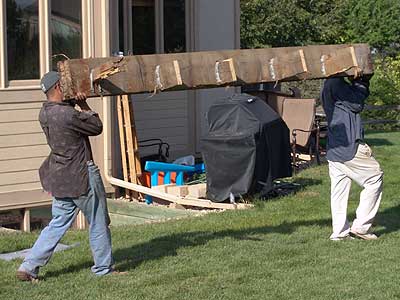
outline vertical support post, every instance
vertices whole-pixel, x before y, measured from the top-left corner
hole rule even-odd
[[[127,152],[125,138],[125,133],[124,120],[122,110],[122,103],[121,96],[117,96],[117,110],[118,118],[119,134],[120,138],[121,158],[122,162],[123,174],[124,181],[128,181],[128,173],[127,156],[126,158]],[[125,196],[128,200],[129,199],[131,198],[131,194],[130,190],[126,189],[125,188],[126,193]]]
[[[127,95],[123,95],[122,98],[122,104],[125,123],[125,132],[127,151],[128,155],[129,169],[130,181],[133,183],[137,184],[137,177],[136,170],[135,165],[136,167],[134,156],[134,150],[132,134],[132,129],[130,109],[129,100]]]
[[[86,220],[84,214],[79,210],[74,221],[74,228],[79,229],[77,230],[82,230],[86,229]]]
[[[30,222],[30,209],[26,208],[24,208],[23,211],[23,219],[21,225],[21,230],[25,232],[29,232],[31,231]]]
[[[134,111],[133,107],[132,102],[129,101],[129,105],[131,122],[132,133],[133,145],[134,157],[135,161],[135,165],[136,173],[139,181],[139,178],[142,174],[140,156],[139,158],[139,153],[138,148],[139,150],[138,141],[136,127],[135,122]]]

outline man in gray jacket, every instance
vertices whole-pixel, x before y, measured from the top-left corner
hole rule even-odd
[[[53,196],[52,213],[53,217],[49,224],[42,232],[29,253],[17,271],[17,278],[23,281],[33,281],[38,279],[39,268],[47,264],[60,240],[71,225],[79,208],[83,212],[89,224],[89,237],[94,263],[91,271],[98,276],[117,272],[113,268],[114,263],[112,255],[110,231],[109,227],[110,221],[107,208],[106,195],[99,168],[93,163],[89,137],[101,134],[103,127],[102,123],[97,113],[91,110],[86,101],[86,95],[77,93],[76,103],[80,108],[80,112],[74,108],[74,104],[63,100],[59,74],[55,72],[49,72],[44,75],[41,81],[41,87],[47,98],[39,114],[39,120],[51,151],[49,155],[40,168],[39,173],[43,189]]]
[[[329,173],[331,181],[331,207],[333,231],[330,237],[331,240],[340,240],[352,236],[368,240],[378,239],[375,234],[369,233],[372,223],[380,204],[382,193],[383,174],[378,163],[372,155],[371,148],[364,142],[364,134],[360,114],[364,107],[364,101],[369,95],[369,77],[363,76],[357,79],[351,79],[349,83],[343,78],[330,78],[325,81],[321,95],[322,104],[327,117],[328,129],[327,157],[329,165]],[[347,219],[347,208],[352,179],[363,188],[360,196],[360,200],[356,215],[351,227]]]

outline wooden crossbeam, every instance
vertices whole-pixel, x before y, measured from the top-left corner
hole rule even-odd
[[[116,57],[102,58],[72,59],[60,62],[58,64],[65,99],[73,98],[76,92],[84,92],[89,97],[97,97],[101,92],[104,96],[154,92],[158,90],[183,90],[216,87],[227,85],[244,85],[265,82],[288,81],[325,78],[331,76],[353,76],[360,73],[373,74],[373,69],[369,46],[365,44],[348,44],[346,45],[318,45],[298,47],[212,51],[183,53],[125,56],[119,63]],[[106,69],[106,74],[100,71],[99,66],[107,66],[113,66],[118,65],[119,70],[125,69],[117,73],[113,68]],[[93,78],[103,78],[97,81],[102,89],[93,89]],[[96,71],[98,75],[92,77]]]

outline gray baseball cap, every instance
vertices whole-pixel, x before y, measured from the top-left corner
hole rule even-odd
[[[60,76],[58,72],[52,71],[49,72],[45,74],[44,75],[41,80],[40,85],[43,92],[46,93],[60,80]]]

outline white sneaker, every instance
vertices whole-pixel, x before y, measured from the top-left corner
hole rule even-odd
[[[351,237],[353,236],[347,235],[343,237],[331,237],[330,240],[333,241],[339,241],[348,240],[352,240],[355,238]]]
[[[366,234],[359,233],[355,231],[350,231],[350,233],[356,237],[357,237],[364,240],[374,240],[378,239],[378,236],[374,235],[376,234],[370,233],[364,233]]]

